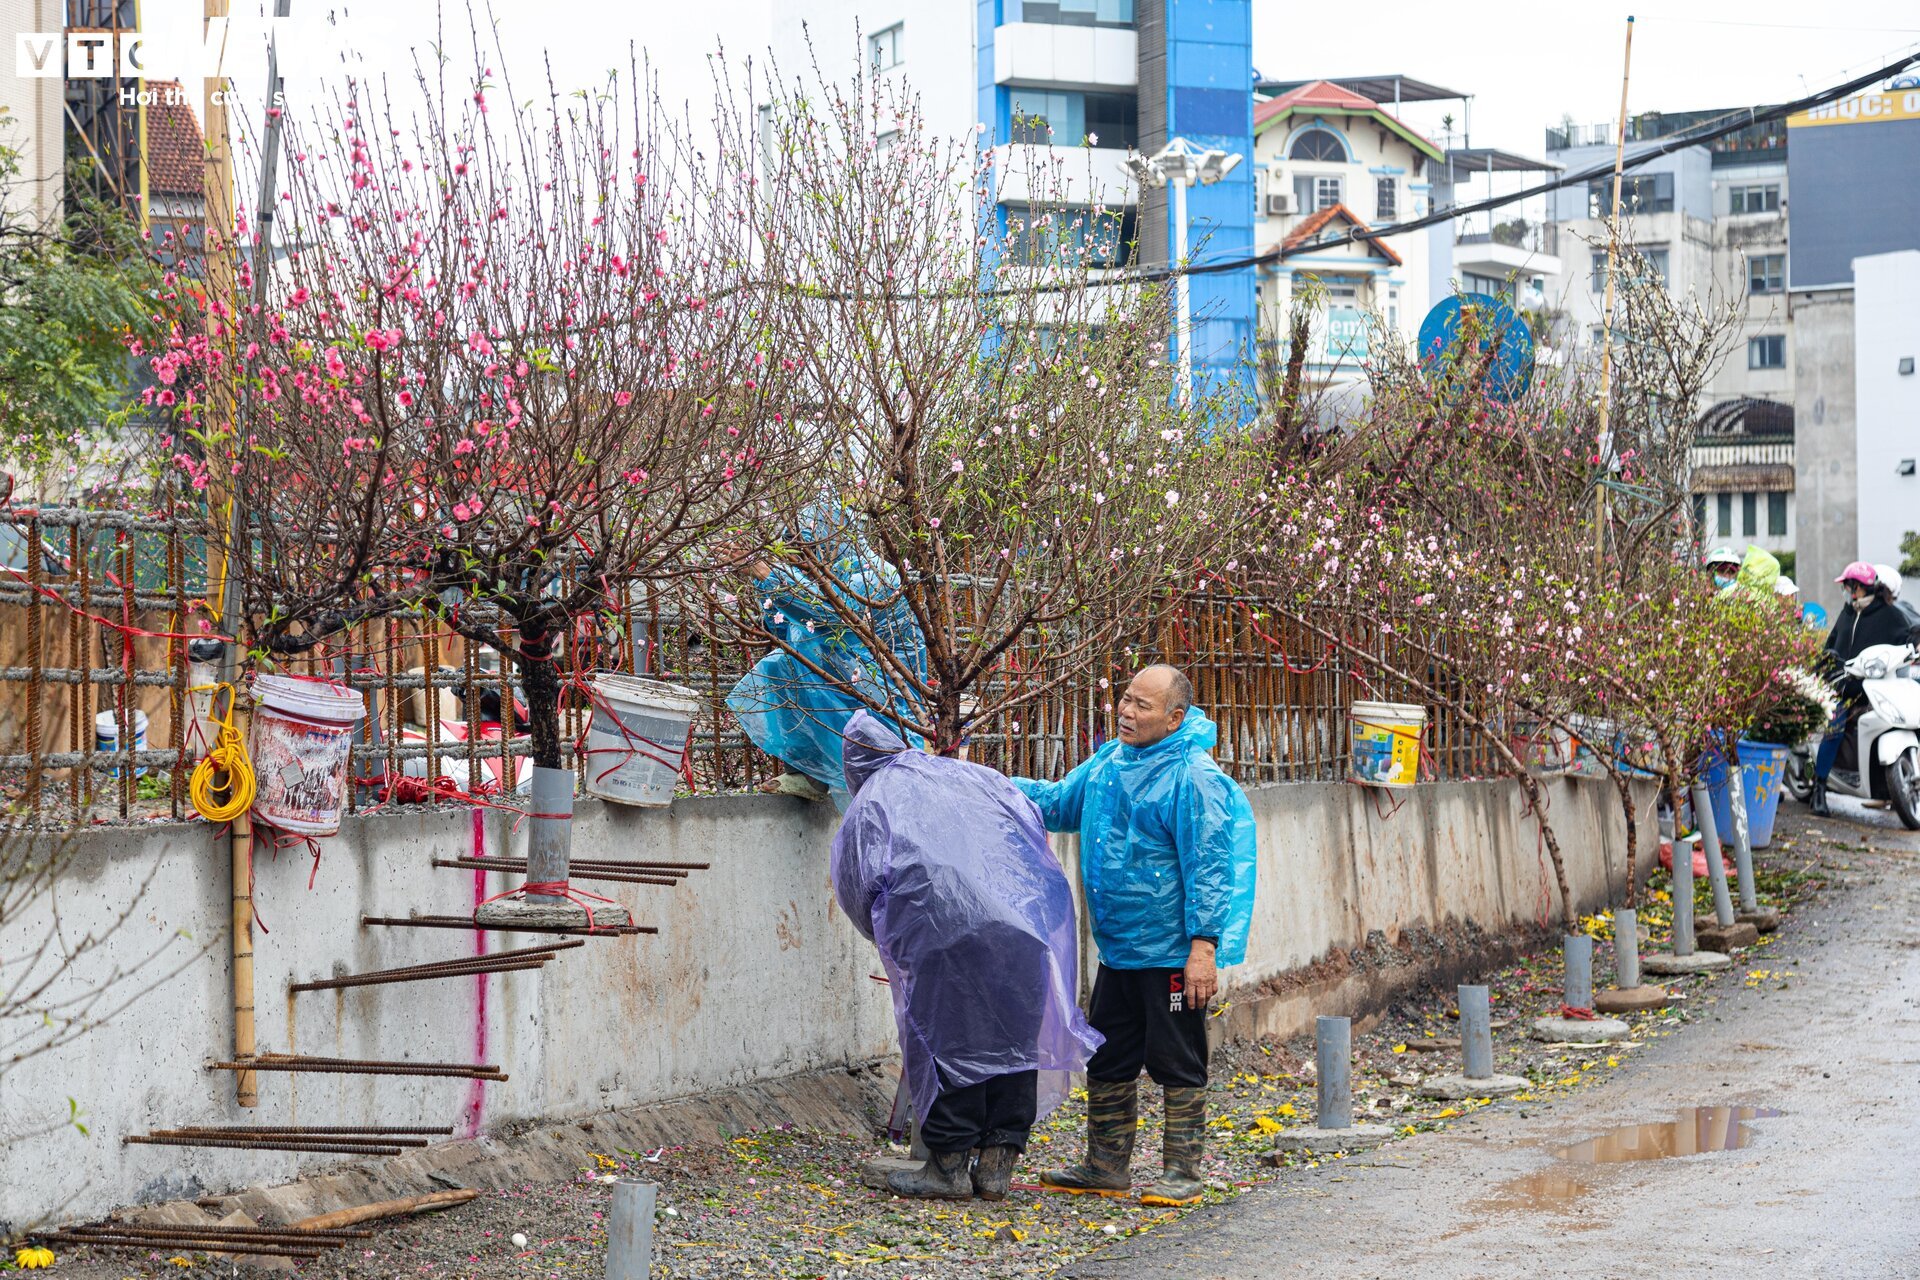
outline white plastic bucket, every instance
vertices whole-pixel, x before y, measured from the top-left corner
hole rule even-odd
[[[291,832],[316,836],[331,835],[338,831],[346,788],[348,759],[356,724],[365,716],[365,697],[344,685],[262,674],[251,685],[255,706],[248,747],[258,779],[253,813],[261,822]]]
[[[694,718],[701,705],[698,693],[683,687],[616,673],[595,673],[591,678],[593,713],[586,741],[585,788],[588,793],[614,802],[642,806],[669,805],[682,770]]]
[[[1418,778],[1421,741],[1427,716],[1426,708],[1417,705],[1364,701],[1352,703],[1349,714],[1351,731],[1350,770],[1354,781],[1379,786],[1413,786]]]
[[[109,710],[98,713],[95,718],[95,731],[94,748],[97,753],[107,754],[120,752],[119,736],[120,718],[118,711]],[[146,713],[135,709],[132,713],[132,751],[145,751],[148,742],[149,718]],[[133,772],[136,777],[145,776],[145,766],[136,766]],[[116,764],[110,770],[110,775],[116,779],[121,775]]]

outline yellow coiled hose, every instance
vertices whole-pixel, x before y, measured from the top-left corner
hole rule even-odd
[[[197,687],[193,692],[209,689],[214,691],[216,705],[222,689],[227,695],[225,714],[215,720],[217,727],[214,746],[198,763],[190,776],[189,794],[196,811],[212,823],[229,823],[246,814],[252,806],[256,792],[256,776],[241,735],[234,723],[237,690],[230,684]],[[228,797],[223,804],[217,797],[223,790]]]

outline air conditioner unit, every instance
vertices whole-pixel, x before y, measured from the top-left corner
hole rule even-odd
[[[1271,192],[1266,197],[1265,211],[1268,216],[1287,216],[1295,213],[1293,192]]]

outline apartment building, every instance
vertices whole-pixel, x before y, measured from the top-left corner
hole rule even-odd
[[[1130,245],[1113,265],[1166,265],[1177,242],[1168,190],[1139,191],[1124,165],[1130,150],[1151,155],[1174,137],[1249,159],[1252,152],[1251,0],[916,0],[793,0],[775,7],[775,48],[799,50],[810,37],[825,74],[836,77],[855,48],[875,74],[901,78],[917,95],[930,130],[952,138],[974,134],[995,151],[996,173],[1004,176],[997,213],[1003,227],[1024,213],[1020,176],[1071,148],[1064,172],[1083,175],[1086,202],[1123,209],[1123,237]],[[1249,267],[1191,278],[1195,385],[1241,378],[1255,349],[1255,272]],[[1215,184],[1191,188],[1186,196],[1188,260],[1197,265],[1250,258],[1255,249],[1253,166],[1243,162]]]

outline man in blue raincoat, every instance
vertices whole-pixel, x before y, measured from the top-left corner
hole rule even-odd
[[[913,750],[894,732],[863,710],[852,717],[844,733],[844,772],[853,797],[832,848],[831,877],[837,900],[855,927],[876,944],[890,981],[905,1072],[930,1158],[920,1170],[891,1174],[888,1185],[896,1194],[923,1198],[1003,1200],[1033,1123],[1063,1096],[1068,1072],[1080,1070],[1099,1041],[1076,1005],[1076,917],[1070,885],[1050,849],[1034,806],[999,772]],[[969,1151],[981,1153],[969,1172]]]
[[[1192,700],[1192,686],[1178,669],[1156,664],[1137,673],[1118,704],[1118,735],[1058,783],[1016,778],[1015,783],[1036,803],[1049,830],[1079,831],[1081,871],[1099,962],[1088,1018],[1106,1042],[1088,1063],[1088,1151],[1082,1164],[1041,1176],[1051,1190],[1123,1196],[1131,1193],[1130,1163],[1138,1121],[1138,1077],[1143,1069],[1165,1090],[1164,1175],[1140,1197],[1147,1204],[1189,1204],[1200,1198],[1208,1078],[1206,1008],[1218,989],[1217,968],[1243,960],[1254,894],[1255,830],[1248,798],[1211,758],[1218,730]]]
[[[925,676],[925,641],[901,592],[899,575],[860,538],[853,515],[828,498],[806,509],[794,535],[832,580],[817,583],[793,565],[758,559],[749,566],[767,630],[777,646],[739,681],[726,700],[749,738],[763,751],[781,761],[786,771],[762,789],[812,800],[831,798],[844,810],[848,797],[841,761],[842,735],[851,716],[862,707],[893,707],[893,724],[917,747],[921,739],[902,728],[907,710],[901,670]],[[847,619],[859,617],[898,667],[885,664]]]

